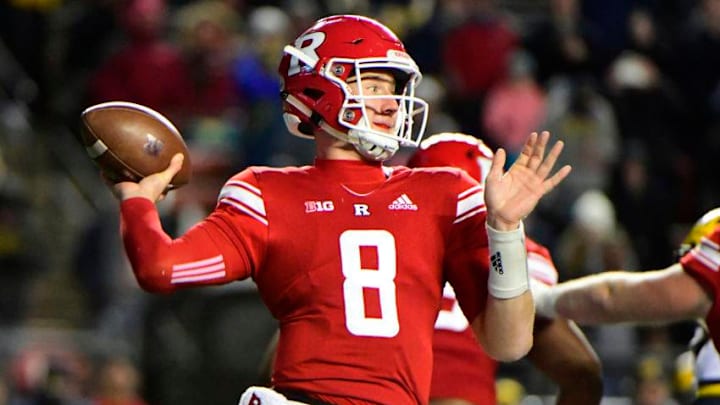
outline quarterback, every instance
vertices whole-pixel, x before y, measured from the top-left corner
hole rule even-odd
[[[395,34],[379,22],[362,16],[342,15],[322,18],[285,48],[279,66],[285,123],[292,134],[315,140],[316,158],[313,166],[280,168],[250,167],[230,178],[221,189],[214,211],[174,241],[162,230],[155,204],[183,160],[178,155],[166,170],[139,181],[114,184],[114,192],[121,202],[122,233],[125,249],[140,287],[152,292],[169,292],[182,288],[219,284],[252,278],[271,313],[278,319],[280,332],[272,378],[273,390],[292,401],[327,404],[424,404],[428,403],[432,360],[432,337],[444,281],[452,281],[463,312],[490,356],[500,360],[515,360],[525,355],[532,345],[533,302],[528,286],[522,219],[571,171],[567,166],[550,175],[563,146],[559,141],[545,154],[549,133],[531,134],[519,159],[504,173],[505,152],[499,149],[489,174],[484,200],[479,183],[459,170],[432,170],[384,167],[382,163],[402,146],[417,146],[424,131],[428,105],[414,94],[422,75]],[[245,403],[262,403],[267,390],[256,389],[243,395]],[[482,263],[490,253],[495,259],[490,272]]]

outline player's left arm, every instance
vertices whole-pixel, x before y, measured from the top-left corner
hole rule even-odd
[[[560,140],[545,154],[550,134],[544,131],[541,135],[534,133],[529,137],[520,155],[507,172],[502,172],[505,161],[505,152],[500,148],[495,155],[486,181],[485,200],[487,207],[487,229],[490,251],[491,268],[488,283],[489,294],[485,310],[472,322],[473,328],[488,354],[497,360],[506,361],[516,360],[527,354],[533,343],[532,335],[534,315],[532,296],[529,291],[525,242],[521,221],[532,212],[542,196],[549,192],[569,174],[571,167],[565,166],[551,176],[551,172],[564,145]]]
[[[603,390],[602,369],[600,360],[583,333],[573,322],[560,318],[550,320],[539,318],[535,327],[534,345],[528,355],[528,359],[532,362],[534,366],[550,378],[558,387],[556,405],[599,404],[602,398]]]

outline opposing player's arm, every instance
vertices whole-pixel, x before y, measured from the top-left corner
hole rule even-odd
[[[552,317],[559,315],[576,321],[582,324],[590,324],[628,322],[669,322],[704,317],[709,310],[712,302],[708,294],[694,278],[684,272],[680,264],[674,264],[666,269],[643,272],[614,271],[602,273],[571,280],[543,290],[536,291],[534,295],[537,310],[541,315]]]
[[[539,318],[535,328],[534,345],[527,357],[534,365],[558,385],[557,405],[594,404],[599,404],[602,398],[603,389],[601,364],[599,358],[582,332],[573,322],[560,318],[550,320]]]

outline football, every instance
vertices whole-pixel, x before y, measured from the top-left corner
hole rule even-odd
[[[113,101],[90,106],[81,113],[81,141],[90,158],[97,164],[107,179],[114,183],[125,181],[138,182],[146,176],[166,169],[175,153],[184,153],[183,166],[171,181],[170,190],[189,183],[191,175],[191,164],[189,151],[180,133],[170,121],[161,114],[148,107],[130,102]]]

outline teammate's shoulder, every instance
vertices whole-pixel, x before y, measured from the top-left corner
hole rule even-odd
[[[451,192],[461,192],[470,188],[481,187],[477,180],[461,169],[447,166],[440,167],[408,168],[409,173],[408,177],[418,182],[422,182],[426,187],[439,190],[446,189]]]

